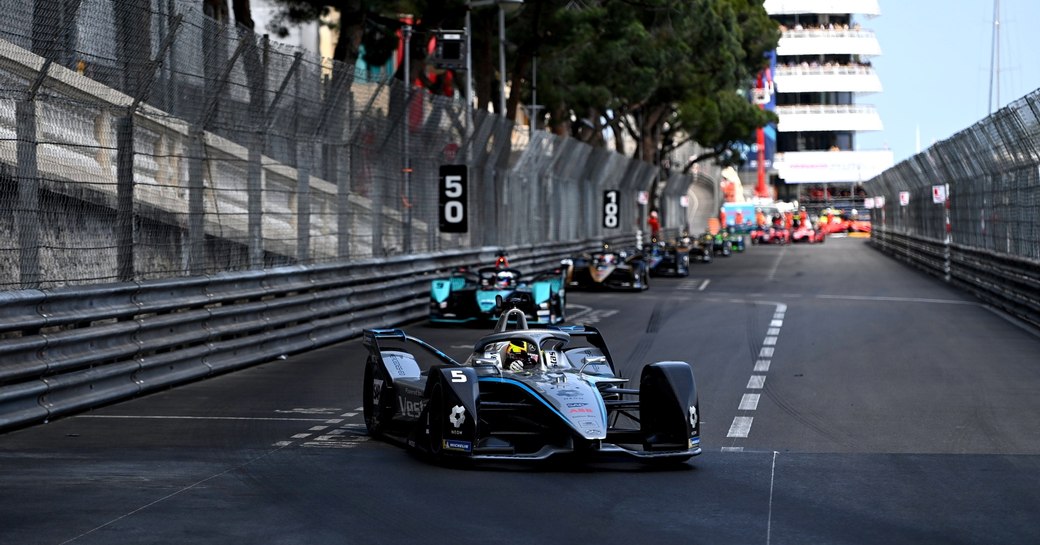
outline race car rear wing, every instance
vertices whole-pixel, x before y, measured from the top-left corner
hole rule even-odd
[[[373,355],[378,356],[383,349],[380,345],[380,340],[390,340],[415,344],[446,364],[454,366],[459,366],[463,365],[440,350],[422,340],[407,334],[402,329],[390,328],[374,328],[372,329],[365,329],[363,335],[363,344],[369,351]]]

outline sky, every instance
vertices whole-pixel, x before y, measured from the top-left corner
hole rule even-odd
[[[857,16],[862,27],[875,31],[883,55],[870,59],[882,82],[883,92],[858,96],[857,103],[876,105],[885,130],[856,133],[856,146],[858,150],[891,149],[897,163],[969,127],[990,114],[994,0],[879,0],[881,15],[873,18]],[[1040,20],[1040,0],[1000,0],[999,104],[994,111],[1040,88],[1040,50],[1037,24]],[[994,83],[992,94],[995,103],[998,95]]]

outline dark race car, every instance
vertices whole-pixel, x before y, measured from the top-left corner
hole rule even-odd
[[[529,328],[521,311],[510,309],[500,319],[493,333],[478,339],[470,356],[460,363],[431,345],[398,329],[371,329],[364,332],[364,343],[369,352],[364,375],[363,408],[368,434],[444,460],[539,460],[562,455],[583,456],[591,460],[632,457],[652,462],[683,462],[701,452],[699,406],[693,371],[688,362],[660,361],[643,366],[638,387],[627,387],[628,379],[620,376],[601,335],[595,328],[580,326]]]
[[[688,240],[681,239],[674,242],[656,242],[644,251],[651,276],[661,276],[684,277],[689,275],[690,258],[692,249]]]
[[[703,236],[705,241],[710,243],[711,245],[713,255],[720,255],[724,257],[729,257],[733,251],[732,241],[730,241],[726,232],[721,230],[715,233],[705,233]]]
[[[519,271],[501,262],[494,267],[487,267],[472,271],[464,269],[453,272],[447,277],[431,281],[429,320],[434,323],[451,324],[474,322],[494,322],[502,312],[501,302],[505,300],[521,310],[532,323],[555,324],[564,321],[566,317],[565,271],[561,268],[536,273],[527,278]]]
[[[649,267],[643,253],[633,249],[615,249],[605,244],[602,250],[563,260],[562,264],[566,272],[567,286],[579,289],[616,289],[641,291],[649,288]]]

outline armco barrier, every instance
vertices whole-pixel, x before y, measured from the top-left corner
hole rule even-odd
[[[141,282],[0,293],[0,432],[40,422],[180,384],[356,337],[367,327],[400,325],[427,315],[429,283],[433,275],[454,268],[492,262],[497,248],[483,248],[337,264],[313,265]],[[507,248],[512,266],[529,270],[553,267],[562,259],[598,246],[599,240]],[[614,243],[631,243],[618,238]]]
[[[1040,262],[987,250],[889,231],[878,230],[872,233],[871,244],[882,252],[942,278],[971,292],[978,298],[1019,318],[1040,326]]]

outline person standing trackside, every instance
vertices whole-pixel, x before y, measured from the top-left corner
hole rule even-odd
[[[659,238],[660,226],[658,215],[657,211],[650,211],[649,217],[647,221],[650,231],[652,240],[655,241]]]

